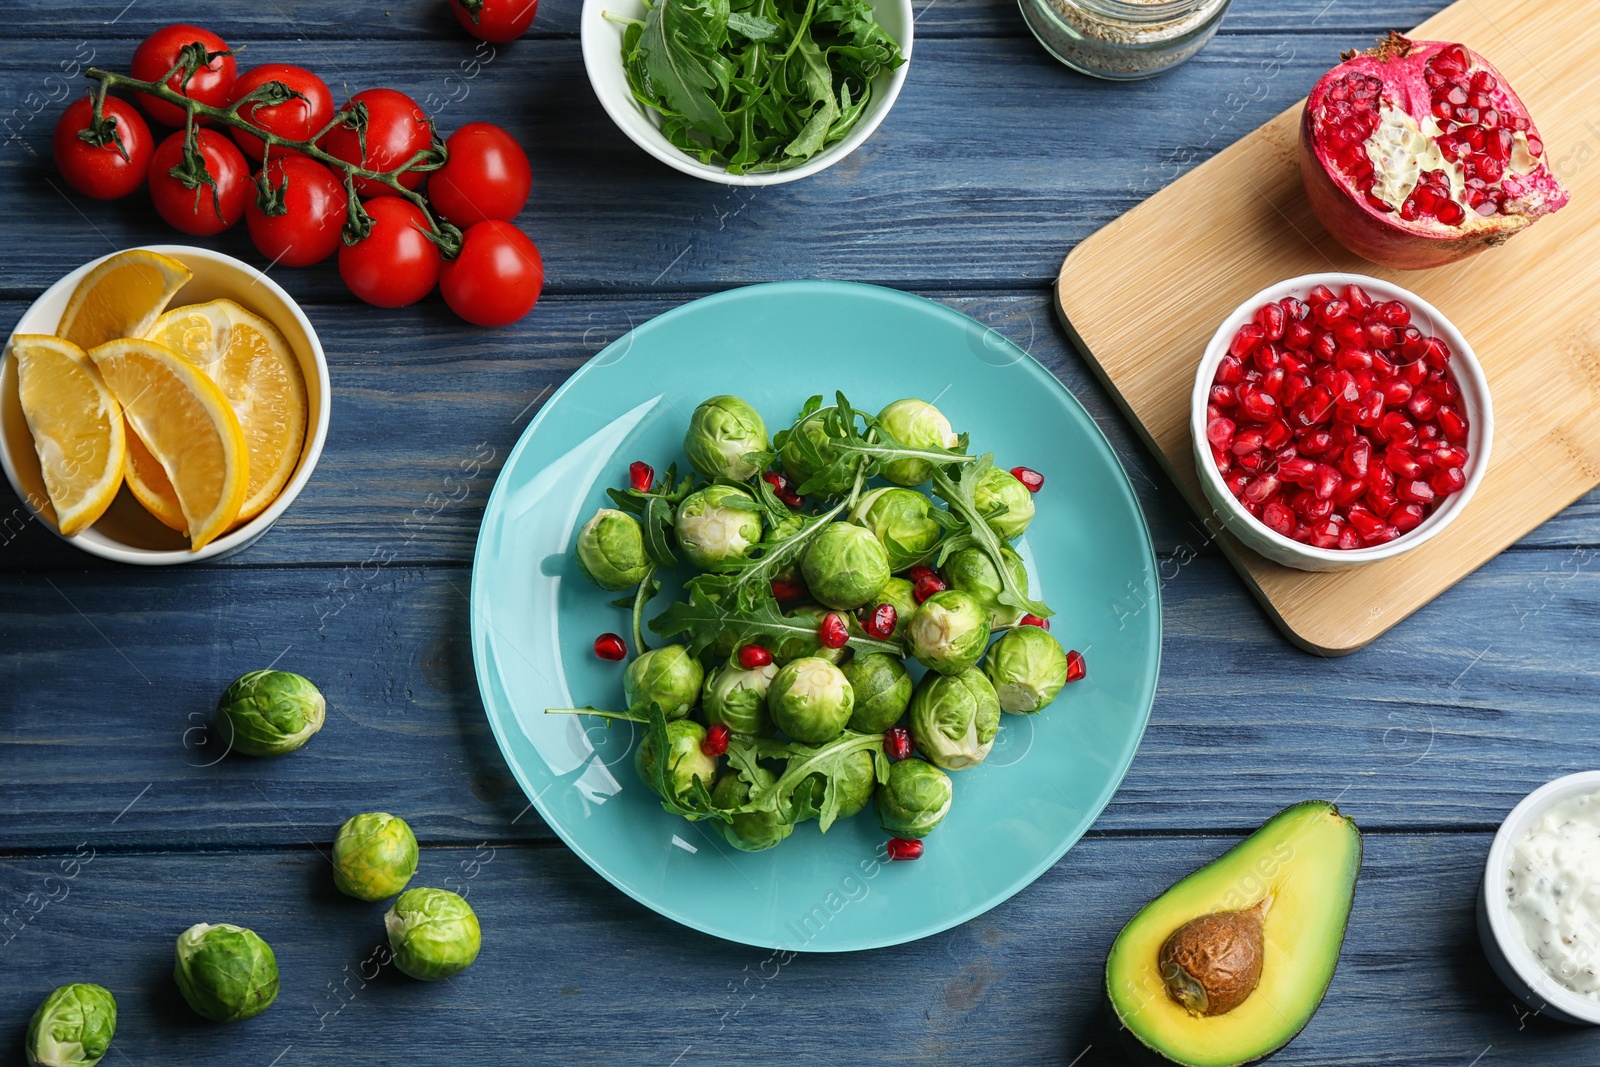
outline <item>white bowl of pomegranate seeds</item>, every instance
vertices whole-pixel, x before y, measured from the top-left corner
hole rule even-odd
[[[1214,516],[1249,548],[1284,565],[1314,572],[1344,569],[1396,556],[1433,538],[1467,506],[1487,466],[1493,425],[1489,390],[1480,365],[1467,340],[1437,309],[1406,289],[1376,278],[1342,272],[1298,277],[1269,287],[1246,301],[1219,326],[1197,370],[1190,425],[1201,482]]]

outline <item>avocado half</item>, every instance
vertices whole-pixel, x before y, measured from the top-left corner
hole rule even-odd
[[[1106,960],[1106,992],[1118,1020],[1140,1043],[1169,1061],[1189,1067],[1237,1067],[1266,1057],[1293,1039],[1313,1017],[1333,976],[1342,945],[1362,857],[1361,835],[1353,821],[1327,801],[1306,801],[1287,808],[1226,854],[1186,877],[1141,909],[1119,934]],[[1201,916],[1250,908],[1266,897],[1272,898],[1264,920],[1264,955],[1259,983],[1250,997],[1224,1015],[1195,1016],[1169,996],[1156,961],[1164,942],[1177,928]]]

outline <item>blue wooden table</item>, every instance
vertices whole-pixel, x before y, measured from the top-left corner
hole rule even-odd
[[[330,266],[273,274],[304,303],[327,348],[335,395],[326,452],[302,498],[257,546],[227,562],[150,571],[103,564],[57,541],[0,489],[0,1063],[17,1062],[28,1015],[49,987],[74,979],[111,985],[122,1004],[113,1064],[481,1063],[600,1064],[914,1063],[1111,1064],[1123,1061],[1100,997],[1103,957],[1118,928],[1143,902],[1293,800],[1333,798],[1366,830],[1366,860],[1340,969],[1320,1013],[1279,1062],[1301,1064],[1600,1063],[1600,1036],[1529,1016],[1490,975],[1474,931],[1472,906],[1491,833],[1520,796],[1556,775],[1600,765],[1600,674],[1593,635],[1600,613],[1599,496],[1584,499],[1366,650],[1339,662],[1308,658],[1273,631],[1053,321],[1048,286],[1064,253],[1099,227],[1299,98],[1342,49],[1431,15],[1438,0],[1239,0],[1216,40],[1190,64],[1153,82],[1110,86],[1073,75],[1042,52],[1008,0],[919,0],[915,58],[902,97],[879,131],[844,164],[797,184],[755,192],[699,183],[653,162],[615,130],[591,95],[578,51],[576,0],[547,0],[529,39],[476,55],[439,0],[8,1],[0,47],[0,322],[9,325],[44,287],[89,257],[172,237],[140,198],[107,206],[67,195],[49,160],[50,131],[85,62],[124,69],[138,40],[167,21],[196,21],[246,49],[241,66],[280,60],[317,69],[338,93],[391,84],[434,108],[445,131],[474,118],[506,125],[533,156],[537,187],[522,222],[543,250],[550,281],[534,315],[503,332],[463,327],[436,299],[396,312],[353,303]],[[553,837],[515,786],[485,725],[467,652],[468,572],[478,519],[499,465],[548,392],[608,341],[684,300],[745,283],[797,277],[861,279],[928,295],[990,324],[1042,360],[1094,413],[1133,478],[1157,539],[1166,623],[1164,670],[1144,744],[1116,798],[1087,838],[1033,886],[978,920],[924,941],[874,953],[777,959],[679,928],[616,892]],[[323,853],[342,819],[364,809],[404,813],[423,842],[426,869],[466,889],[486,928],[482,957],[453,983],[424,986],[374,967],[382,909],[337,895]],[[175,934],[198,920],[228,919],[261,931],[276,948],[285,982],[277,1005],[256,1020],[222,1030],[188,1013],[169,978]],[[239,673],[273,662],[315,678],[330,699],[328,728],[292,759],[217,761],[195,742],[220,690]],[[493,456],[463,494],[452,490],[463,460]],[[241,228],[211,244],[259,263]],[[1248,78],[1271,56],[1280,73]]]

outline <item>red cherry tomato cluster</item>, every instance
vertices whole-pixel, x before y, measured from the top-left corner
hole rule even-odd
[[[225,40],[200,27],[175,23],[151,34],[135,51],[130,74],[213,108],[233,108],[249,130],[198,113],[191,133],[185,109],[146,90],[137,92],[137,103],[152,122],[177,129],[158,142],[138,110],[113,96],[87,97],[69,105],[54,131],[55,164],[71,187],[98,200],[127,197],[145,184],[162,219],[187,235],[213,236],[245,220],[255,247],[276,266],[307,267],[336,255],[340,276],[353,294],[375,306],[400,307],[420,300],[438,287],[447,305],[463,319],[482,326],[505,326],[528,315],[542,293],[544,270],[537,246],[512,223],[530,197],[533,177],[527,156],[507,131],[488,123],[469,122],[440,145],[429,116],[407,94],[386,87],[361,91],[336,112],[331,90],[314,72],[270,62],[241,73]],[[450,0],[463,24],[484,40],[509,41],[524,32],[536,12],[536,0]],[[423,190],[432,215],[386,182],[344,173],[338,162],[391,174],[405,190]],[[305,152],[279,146],[273,150],[252,129],[305,145]]]

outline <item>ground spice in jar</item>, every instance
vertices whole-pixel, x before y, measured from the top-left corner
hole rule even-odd
[[[1183,63],[1208,42],[1218,29],[1230,0],[1018,0],[1024,18],[1040,42],[1061,62],[1083,73],[1102,78],[1124,80],[1150,77]]]

